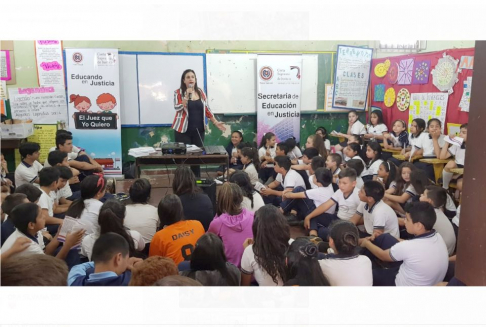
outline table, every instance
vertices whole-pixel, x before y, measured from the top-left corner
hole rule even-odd
[[[212,164],[223,165],[228,168],[229,164],[229,158],[227,154],[218,154],[210,155],[199,153],[179,155],[174,155],[170,154],[164,155],[160,150],[154,153],[147,156],[137,157],[135,163],[135,177],[139,179],[140,173],[140,167],[159,165],[176,165],[174,166],[183,165],[205,165]]]
[[[421,159],[420,162],[428,163],[433,165],[435,180],[436,184],[440,184],[438,182],[439,178],[441,178],[443,169],[444,167],[451,159],[444,159],[430,158],[428,159]]]
[[[382,152],[386,152],[394,154],[400,154],[401,152],[401,150],[397,150],[382,148]]]
[[[399,160],[403,161],[407,161],[410,159],[406,159],[404,155],[398,154],[394,154],[393,157]],[[413,162],[421,158],[420,156],[415,156],[411,158],[411,162]]]

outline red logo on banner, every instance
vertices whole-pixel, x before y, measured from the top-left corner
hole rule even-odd
[[[81,53],[77,52],[75,53],[74,53],[72,57],[74,62],[79,63],[83,60],[83,57]]]
[[[263,67],[262,67],[260,71],[260,75],[261,79],[268,81],[269,80],[273,77],[273,71],[271,67],[267,66]]]

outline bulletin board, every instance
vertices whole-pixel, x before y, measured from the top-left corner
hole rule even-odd
[[[453,49],[434,52],[375,59],[372,60],[371,81],[371,105],[382,108],[385,124],[390,127],[393,122],[398,119],[409,121],[410,113],[410,106],[404,111],[400,101],[397,105],[396,97],[402,88],[407,89],[409,94],[420,93],[436,93],[441,92],[433,83],[433,77],[431,73],[445,53],[450,56],[460,61],[462,56],[470,57],[474,56],[474,48],[468,48],[466,49]],[[473,76],[473,69],[461,69],[457,76],[458,80],[452,88],[452,92],[448,97],[444,126],[448,126],[448,123],[460,124],[467,123],[468,119],[468,112],[462,111],[459,106],[464,90],[464,83],[467,82],[467,78]],[[427,74],[428,80],[425,84],[418,84],[424,82],[420,74],[415,75],[416,65],[423,62],[430,63]],[[385,106],[386,95],[388,90],[395,95],[393,104],[389,107]],[[381,71],[387,60],[389,60],[389,68],[386,74],[381,77],[377,76]],[[414,62],[411,66],[411,58]],[[409,71],[412,75],[407,75]],[[401,78],[399,81],[399,74]],[[403,111],[399,110],[400,107]]]

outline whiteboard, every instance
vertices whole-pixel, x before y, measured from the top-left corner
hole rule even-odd
[[[213,113],[256,113],[256,62],[257,54],[206,54],[207,65],[208,93],[208,103]],[[301,111],[306,111],[317,110],[318,57],[316,54],[303,55]]]
[[[121,125],[139,125],[139,107],[138,96],[137,73],[137,62],[135,54],[119,54],[120,83],[120,99]]]
[[[150,55],[138,54],[138,77],[140,112],[140,125],[151,125],[172,124],[175,115],[174,104],[174,91],[180,88],[181,76],[184,70],[189,69],[194,70],[196,74],[198,87],[204,90],[205,81],[204,72],[204,54],[179,55],[165,54],[156,54]]]

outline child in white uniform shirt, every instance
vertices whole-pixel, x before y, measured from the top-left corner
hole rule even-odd
[[[308,179],[311,189],[317,189],[318,187],[314,182],[314,177],[315,171],[319,168],[324,168],[326,160],[323,158],[319,156],[312,158],[309,173],[310,175]],[[334,184],[333,187],[334,189]]]
[[[383,115],[381,110],[373,110],[370,115],[370,124],[367,125],[367,132],[364,136],[365,141],[375,140],[379,143],[382,143],[384,138],[383,134],[389,131],[383,120]]]
[[[57,232],[59,224],[62,224],[63,220],[59,218],[54,218],[54,212],[53,208],[55,199],[51,195],[51,191],[55,197],[55,194],[60,176],[59,169],[52,167],[48,167],[43,169],[39,172],[40,188],[42,193],[38,203],[42,211],[47,226],[47,230],[53,235]]]
[[[422,139],[422,149],[416,152],[417,155],[421,155],[425,158],[439,158],[441,149],[444,145],[444,135],[441,133],[442,123],[439,119],[435,118],[431,118],[427,123],[427,132]],[[416,160],[413,164],[418,168],[424,170],[427,174],[428,178],[435,181],[434,169],[432,164],[426,163]]]
[[[379,167],[383,161],[381,158],[382,151],[381,146],[379,143],[373,141],[368,143],[366,153],[367,158],[369,159],[369,163],[366,167],[365,171],[363,172],[361,177],[366,181],[372,180],[377,178]]]
[[[332,286],[372,286],[373,282],[372,269],[372,265],[370,259],[363,255],[359,255],[357,250],[358,246],[359,238],[358,230],[355,225],[348,221],[335,221],[330,225],[329,240],[329,245],[335,253],[326,255],[325,258],[319,261],[322,271]]]
[[[355,170],[357,174],[356,183],[356,187],[358,190],[362,188],[364,184],[363,180],[360,176],[364,170],[365,166],[362,160],[358,159],[352,159],[346,162],[346,166],[347,168],[351,168]],[[338,178],[337,183],[339,180]]]
[[[322,204],[305,217],[304,224],[305,228],[310,230],[308,235],[320,236],[323,240],[327,240],[328,228],[332,221],[339,219],[344,220],[349,220],[355,212],[360,202],[356,185],[356,171],[350,168],[346,168],[341,171],[339,175],[339,190],[332,195],[331,199]],[[336,215],[333,211],[336,203],[340,207]]]
[[[460,133],[459,135],[463,140],[462,146],[456,145],[449,146],[451,145],[447,142],[441,150],[440,159],[447,159],[452,156],[456,156],[454,161],[449,161],[445,167],[442,174],[443,178],[443,187],[447,190],[449,187],[450,182],[454,174],[450,172],[451,169],[456,168],[463,168],[464,166],[465,155],[467,136],[467,124],[460,125]]]
[[[422,150],[424,139],[429,136],[424,132],[427,125],[424,120],[420,118],[413,119],[410,126],[409,145],[401,151],[401,155],[404,155],[405,160],[410,160],[409,159],[412,154],[412,157],[416,155],[418,150]],[[391,157],[390,160],[394,162],[398,167],[404,161]]]
[[[250,178],[251,182],[253,186],[259,181],[258,176],[258,171],[260,167],[258,152],[256,148],[252,147],[246,147],[241,150],[241,161],[243,165],[243,169],[242,170],[246,172]]]
[[[397,174],[396,181],[391,183],[389,189],[385,191],[384,201],[390,206],[398,213],[404,214],[404,207],[407,202],[411,202],[414,196],[418,195],[415,189],[411,184],[411,174],[416,168],[412,163],[408,162],[403,162],[398,169]]]
[[[106,179],[100,175],[89,175],[81,183],[81,198],[74,201],[66,213],[66,215],[74,218],[78,218],[80,222],[85,230],[87,235],[97,232],[99,230],[98,217],[100,209],[103,204],[99,199],[100,199],[104,196],[106,187]]]
[[[323,139],[325,147],[328,152],[331,150],[331,144],[329,139],[328,138],[328,134],[326,128],[321,126],[316,129],[315,134],[321,136]]]
[[[306,191],[304,188],[300,187],[295,188],[291,191],[284,191],[282,198],[284,200],[290,200],[282,202],[286,204],[286,206],[282,205],[281,209],[283,213],[289,212],[293,209],[296,210],[298,219],[302,220],[319,206],[329,200],[334,193],[331,183],[332,183],[332,175],[329,169],[323,168],[319,168],[315,171],[313,184],[317,185],[318,189],[311,189]],[[333,214],[336,206],[333,206],[328,213]]]
[[[258,153],[259,158],[260,162],[260,167],[259,178],[263,181],[264,185],[270,177],[274,175],[274,159],[276,155],[276,151],[275,147],[276,141],[276,137],[274,133],[268,132],[264,134],[260,143],[260,147]]]
[[[348,113],[348,123],[349,123],[347,132],[346,134],[340,133],[334,134],[333,136],[343,137],[347,139],[346,141],[339,144],[335,146],[336,152],[340,152],[343,151],[344,147],[346,147],[351,136],[352,135],[362,135],[366,134],[366,129],[364,125],[359,121],[359,117],[357,112],[353,110]]]
[[[442,282],[447,272],[449,263],[447,247],[443,239],[433,228],[436,221],[436,214],[432,205],[425,202],[415,202],[407,205],[406,209],[407,213],[405,225],[408,233],[415,235],[415,239],[400,241],[388,234],[381,235],[373,241],[366,238],[362,240],[360,245],[368,250],[378,259],[387,262],[395,262],[395,267],[387,269],[373,269],[373,286],[432,286]]]
[[[40,146],[38,143],[30,142],[26,142],[20,145],[19,150],[22,160],[15,170],[15,186],[18,187],[22,185],[28,183],[32,183],[36,185],[34,186],[39,186],[38,172],[44,167],[37,161],[40,155]]]

